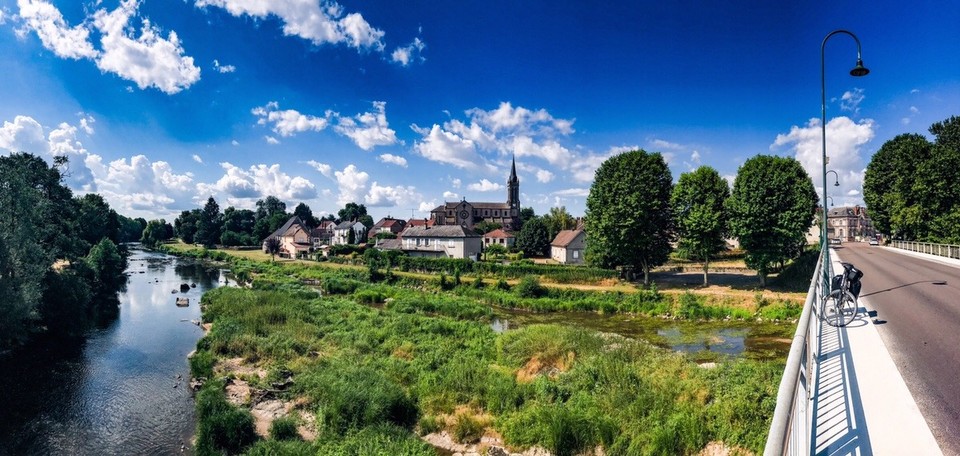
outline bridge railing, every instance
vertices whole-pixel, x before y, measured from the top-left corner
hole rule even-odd
[[[890,242],[890,246],[901,249],[940,256],[949,258],[960,259],[960,246],[956,245],[930,243],[910,241],[897,241],[895,240]]]
[[[764,452],[764,456],[799,455],[810,455],[810,433],[813,409],[809,401],[812,387],[811,377],[814,366],[813,361],[816,357],[817,341],[816,339],[819,321],[813,308],[819,303],[819,293],[822,277],[823,249],[813,276],[787,359],[785,369],[779,386],[776,406]]]

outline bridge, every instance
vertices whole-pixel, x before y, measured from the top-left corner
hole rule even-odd
[[[960,455],[960,247],[914,243],[896,242],[888,247],[870,246],[865,243],[852,243],[830,248],[831,271],[841,270],[840,261],[852,263],[864,272],[858,315],[847,327],[837,328],[822,323],[813,308],[819,301],[821,275],[814,274],[779,389],[777,405],[764,455]]]

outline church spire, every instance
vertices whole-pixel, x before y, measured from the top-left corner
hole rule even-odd
[[[520,204],[519,199],[519,180],[516,173],[516,168],[515,155],[512,159],[511,173],[507,181],[507,204],[518,213]]]

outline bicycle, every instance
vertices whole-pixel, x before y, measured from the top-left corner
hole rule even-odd
[[[856,316],[858,312],[857,298],[861,287],[862,272],[850,263],[841,263],[845,271],[833,277],[831,281],[831,291],[821,297],[820,319],[831,326],[842,327],[850,323]]]

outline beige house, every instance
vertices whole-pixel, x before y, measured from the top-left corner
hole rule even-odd
[[[430,227],[409,227],[400,233],[398,244],[390,243],[389,246],[397,246],[401,250],[414,257],[428,257],[467,258],[477,260],[481,251],[482,238],[472,230],[458,225],[441,225]],[[385,248],[382,243],[380,248]]]
[[[872,222],[867,214],[866,208],[859,206],[847,207],[831,208],[828,212],[828,238],[833,239],[841,239],[842,242],[860,242],[875,237],[875,233]]]
[[[336,227],[336,223],[330,220],[321,220],[319,226],[311,230],[311,240],[315,249],[318,249],[325,245],[330,245],[334,236],[334,228]]]
[[[498,245],[502,245],[508,249],[514,246],[516,239],[515,235],[502,229],[497,229],[483,235],[483,246]]]
[[[295,216],[290,218],[287,222],[263,241],[262,246],[264,252],[268,253],[267,240],[274,238],[278,240],[280,244],[278,253],[280,257],[295,258],[310,253],[313,248],[310,231],[299,217]]]
[[[551,244],[551,258],[556,261],[563,264],[582,264],[584,260],[585,240],[586,236],[585,231],[581,229],[575,230],[563,230],[559,232]]]

